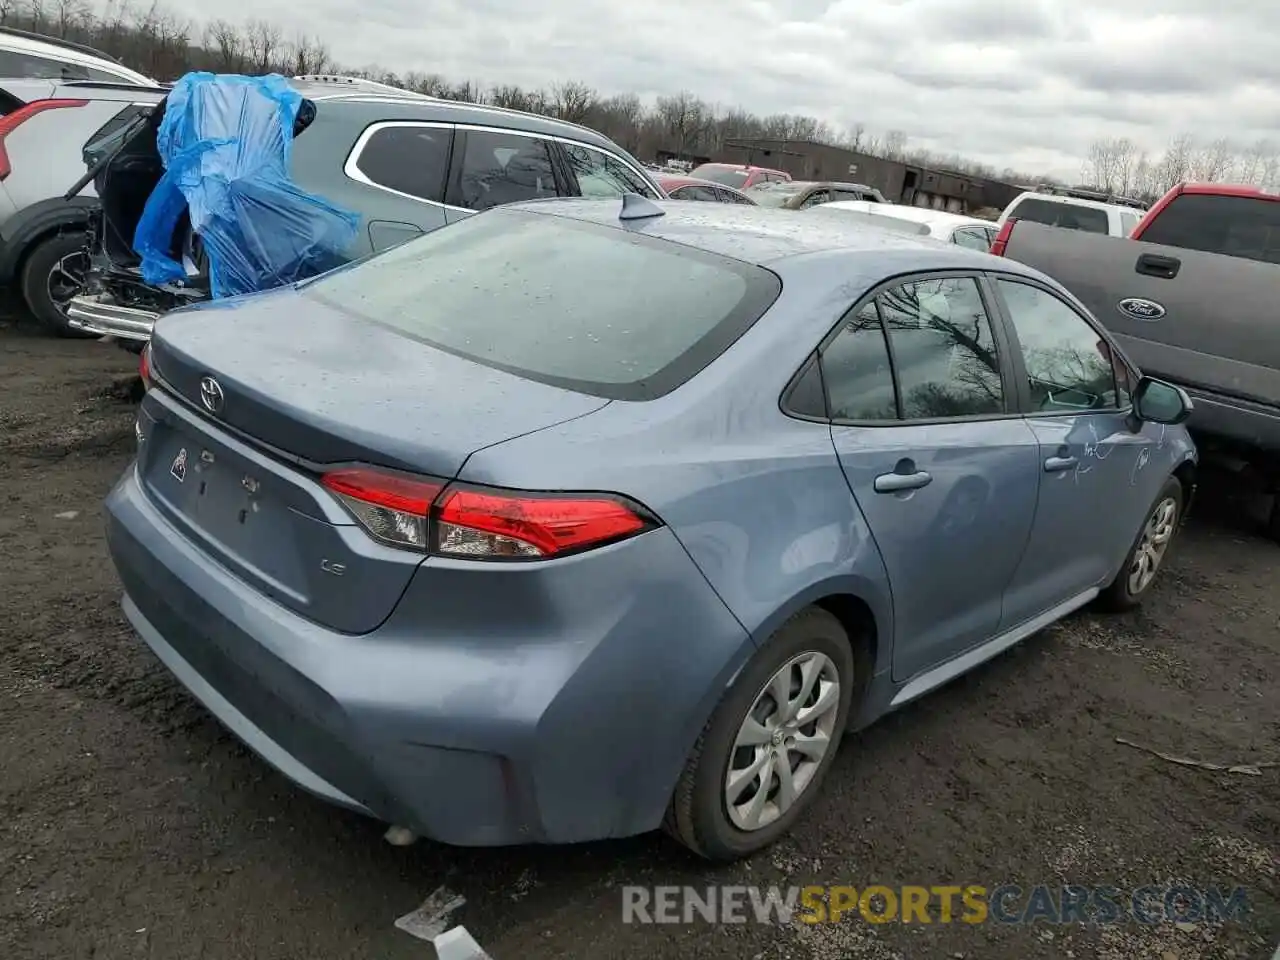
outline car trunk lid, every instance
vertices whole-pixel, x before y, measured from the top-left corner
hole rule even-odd
[[[356,633],[372,630],[390,613],[423,555],[376,543],[318,480],[327,468],[356,462],[452,480],[473,451],[596,411],[609,401],[531,381],[469,361],[283,289],[167,315],[158,322],[152,341],[151,374],[158,388],[147,395],[139,469],[144,487],[174,525],[221,564],[283,605],[336,629]]]

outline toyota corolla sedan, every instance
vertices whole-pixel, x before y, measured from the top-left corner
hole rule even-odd
[[[160,320],[145,361],[151,386],[139,411],[137,458],[107,499],[109,541],[130,623],[169,670],[249,747],[308,791],[418,835],[461,846],[584,841],[665,829],[695,852],[720,861],[749,855],[789,831],[813,804],[844,735],[946,683],[1085,604],[1136,605],[1160,572],[1194,487],[1196,451],[1181,425],[1191,405],[1180,389],[1141,375],[1082,304],[1053,280],[1015,262],[903,234],[747,206],[626,198],[621,201],[562,200],[501,206],[312,281],[171,313]]]

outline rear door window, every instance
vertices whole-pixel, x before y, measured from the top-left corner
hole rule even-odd
[[[0,52],[0,76],[18,79],[91,80],[89,68],[63,61],[8,50]]]
[[[682,200],[719,202],[720,198],[716,191],[708,187],[697,185],[689,185],[678,189],[671,193],[672,198]]]
[[[963,247],[988,252],[991,245],[987,232],[984,228],[975,227],[957,229],[952,236],[952,242]]]
[[[363,145],[355,159],[355,168],[362,178],[375,185],[413,198],[437,202],[444,201],[445,183],[455,131],[451,126],[410,123],[395,123],[376,128]]]
[[[1280,202],[1260,198],[1181,194],[1157,214],[1141,236],[1141,241],[1271,263],[1280,263]]]
[[[455,172],[447,195],[450,204],[476,211],[481,211],[511,203],[565,195],[558,187],[549,141],[521,133],[471,129],[460,133],[460,162],[455,163]]]
[[[1043,198],[1031,197],[1018,202],[1010,213],[1009,218],[1025,220],[1062,228],[1105,234],[1109,232],[1108,218],[1106,210],[1075,204],[1069,204]]]
[[[582,145],[561,143],[561,146],[580,193],[583,197],[608,198],[618,197],[626,193],[635,193],[649,197],[656,197],[655,193],[639,174],[618,159],[602,151]],[[698,197],[697,199],[714,199],[714,197]]]
[[[781,291],[777,277],[761,267],[611,226],[521,210],[498,210],[489,216],[471,217],[304,285],[301,292],[359,319],[378,324],[451,353],[534,380],[611,399],[644,400],[672,391],[721,354],[767,310]]]

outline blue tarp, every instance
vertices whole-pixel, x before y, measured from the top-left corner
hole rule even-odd
[[[212,296],[223,297],[267,289],[304,279],[340,264],[359,227],[359,217],[300,189],[290,178],[289,167],[295,120],[304,98],[280,75],[254,77],[195,72],[184,75],[170,91],[156,144],[165,173],[149,197],[134,235],[134,250],[140,255],[143,280],[154,286],[186,279],[187,270],[169,254],[173,233],[185,208],[189,213],[193,231],[200,237],[208,256]]]

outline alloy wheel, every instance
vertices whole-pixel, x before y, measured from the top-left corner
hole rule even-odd
[[[1160,567],[1175,532],[1178,513],[1178,502],[1172,497],[1166,497],[1153,510],[1144,528],[1129,570],[1128,587],[1131,595],[1136,596],[1145,591],[1154,579]]]
[[[725,778],[724,799],[730,823],[742,831],[756,831],[768,826],[786,813],[810,785],[830,747],[840,710],[840,675],[832,660],[820,652],[798,654],[781,667],[758,693],[735,738]]]
[[[88,264],[88,258],[84,252],[77,251],[66,255],[56,262],[50,271],[47,280],[47,290],[50,299],[59,310],[64,312],[71,300],[84,287]]]

